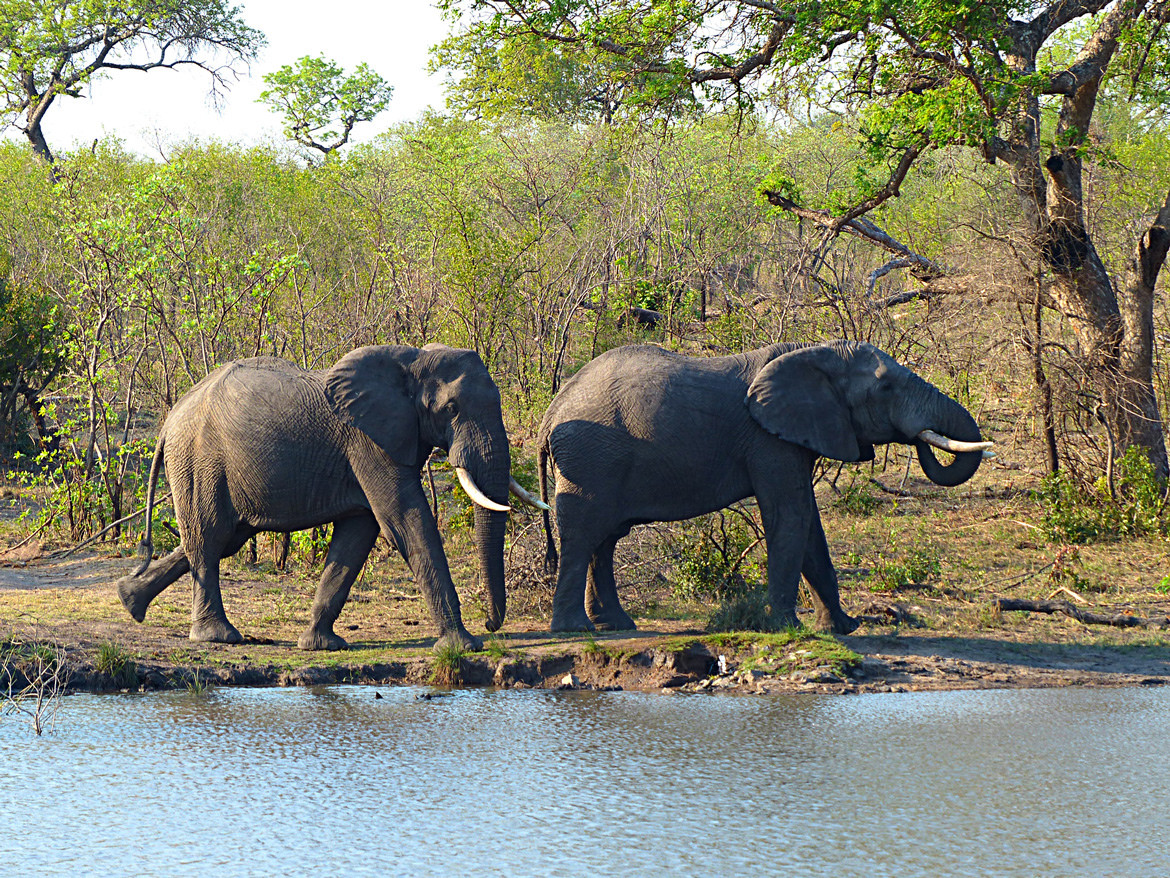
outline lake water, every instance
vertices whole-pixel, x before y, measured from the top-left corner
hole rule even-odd
[[[68,697],[58,715],[56,735],[39,738],[13,715],[0,720],[0,875],[83,876],[666,876],[1166,876],[1170,868],[1170,691],[1161,689],[993,691],[846,696],[767,697],[471,690],[423,701],[420,689],[351,687],[219,691],[203,696],[180,693]]]

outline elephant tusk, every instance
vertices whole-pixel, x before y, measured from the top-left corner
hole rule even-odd
[[[467,470],[461,467],[454,467],[456,473],[460,483],[473,502],[484,508],[494,511],[503,512],[511,512],[511,507],[491,500],[480,490]]]
[[[920,432],[918,438],[930,445],[952,453],[984,451],[994,445],[994,441],[969,442],[951,439],[928,429]]]
[[[550,511],[550,506],[532,495],[517,482],[514,477],[510,477],[509,488],[512,494],[524,503],[528,505],[543,511]]]

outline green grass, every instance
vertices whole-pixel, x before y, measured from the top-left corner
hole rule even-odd
[[[191,676],[188,680],[185,687],[188,694],[195,696],[205,696],[214,690],[214,686],[206,676],[198,668],[193,671]]]
[[[95,669],[110,676],[115,686],[119,688],[135,688],[138,684],[138,673],[136,661],[128,651],[115,641],[105,641],[99,644],[97,653],[94,660]]]
[[[443,686],[454,686],[462,682],[462,668],[465,651],[463,647],[457,644],[448,643],[436,650],[432,663],[432,670],[431,681],[434,685]]]

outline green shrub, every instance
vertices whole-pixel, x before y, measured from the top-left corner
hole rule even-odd
[[[740,594],[732,596],[722,602],[711,614],[707,623],[707,630],[713,632],[744,631],[769,631],[776,630],[769,611],[767,587],[757,587]]]
[[[684,531],[673,591],[676,597],[686,600],[730,600],[749,594],[766,575],[753,555],[760,542],[754,530],[740,515],[721,512],[706,517]]]
[[[853,482],[840,491],[839,495],[833,502],[833,507],[846,513],[861,516],[869,516],[883,505],[883,500],[872,493],[864,483]]]
[[[1118,538],[1168,534],[1170,523],[1167,518],[1165,488],[1157,479],[1153,466],[1144,452],[1136,446],[1130,448],[1114,463],[1115,498],[1111,497],[1104,476],[1088,488],[1066,473],[1059,472],[1046,477],[1034,495],[1042,510],[1041,531],[1050,542],[1081,544]]]
[[[892,591],[912,585],[923,583],[941,573],[941,563],[938,551],[931,547],[911,549],[907,556],[897,559],[880,556],[870,574],[870,588],[875,591]]]

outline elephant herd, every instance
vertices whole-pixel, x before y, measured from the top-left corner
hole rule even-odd
[[[818,456],[845,461],[873,460],[875,444],[914,443],[924,473],[938,485],[956,486],[973,476],[988,446],[966,409],[883,352],[866,343],[839,341],[822,344],[776,344],[731,357],[688,357],[643,344],[617,348],[599,356],[567,381],[543,417],[538,436],[539,501],[510,476],[510,456],[498,389],[477,353],[445,347],[370,346],[351,351],[330,368],[310,372],[275,357],[228,362],[207,376],[178,402],[162,426],[152,462],[140,566],[118,583],[118,595],[133,618],[141,623],[152,600],[187,571],[193,579],[191,640],[232,643],[242,638],[223,611],[219,566],[259,531],[293,531],[333,523],[332,537],[301,649],[342,649],[347,643],[332,629],[379,533],[386,534],[406,560],[439,628],[439,642],[478,650],[481,641],[465,628],[440,534],[422,486],[421,470],[434,448],[441,448],[475,506],[475,544],[488,598],[486,629],[496,631],[505,617],[504,545],[509,493],[543,510],[549,569],[558,568],[551,623],[552,631],[634,629],[617,595],[613,560],[616,543],[637,524],[688,519],[756,496],[765,532],[770,613],[776,627],[796,625],[797,588],[802,574],[811,586],[819,627],[846,634],[858,625],[840,606],[837,580],[813,493],[812,472]],[[160,469],[164,461],[181,537],[180,547],[154,561],[149,527]],[[931,445],[954,454],[953,463],[939,463]],[[553,542],[549,500],[560,546]]]

